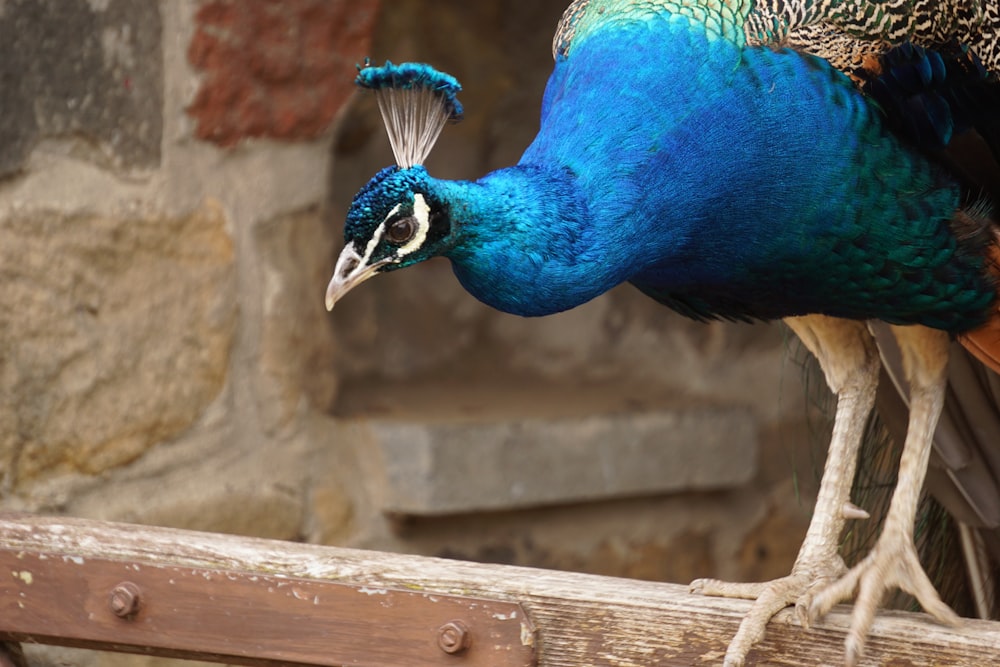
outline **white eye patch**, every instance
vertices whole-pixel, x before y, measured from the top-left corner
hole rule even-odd
[[[390,259],[387,261],[396,261],[419,249],[426,239],[430,225],[430,207],[421,193],[415,193],[413,203],[413,217],[417,226],[413,238],[395,252],[395,260]],[[376,228],[359,259],[361,265],[368,265],[373,253],[385,236],[391,220],[398,215],[402,207],[402,203],[395,206],[387,215],[383,223]]]
[[[430,207],[427,203],[423,195],[419,193],[415,193],[413,203],[413,216],[417,224],[417,228],[411,240],[401,247],[398,251],[399,256],[405,256],[419,249],[426,240],[430,225]],[[394,212],[400,207],[398,205]],[[392,217],[392,212],[389,217]]]

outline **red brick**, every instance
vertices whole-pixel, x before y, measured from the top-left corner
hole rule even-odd
[[[367,57],[379,0],[208,0],[201,5],[195,16],[196,29],[188,47],[188,61],[203,74],[200,87],[187,111],[196,121],[195,136],[228,147],[248,137],[267,137],[286,140],[308,140],[322,134],[353,91],[354,65]]]

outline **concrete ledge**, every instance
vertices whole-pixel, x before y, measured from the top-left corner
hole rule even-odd
[[[382,508],[386,512],[414,515],[434,515],[520,508],[534,506],[683,491],[728,488],[746,483],[755,475],[758,444],[756,420],[748,410],[715,408],[625,415],[601,415],[570,419],[542,419],[464,423],[436,423],[380,420],[369,423],[383,460],[386,491]]]

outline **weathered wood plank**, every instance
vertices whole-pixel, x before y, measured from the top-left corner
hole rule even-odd
[[[0,549],[57,553],[80,558],[100,558],[160,566],[205,568],[452,595],[469,596],[520,603],[536,628],[538,664],[542,667],[688,665],[719,664],[727,644],[748,606],[747,602],[692,596],[681,586],[518,567],[492,565],[119,524],[18,515],[0,517]],[[926,666],[945,665],[969,667],[1000,663],[1000,624],[969,620],[956,630],[936,625],[926,615],[885,612],[876,621],[862,665]],[[842,642],[849,620],[846,609],[837,609],[818,626],[806,630],[793,623],[789,609],[777,615],[768,628],[768,637],[749,657],[748,664],[781,666],[836,665],[842,661]]]
[[[0,549],[0,571],[12,575],[0,579],[0,631],[11,637],[30,637],[34,640],[88,648],[116,647],[127,651],[251,664],[296,664],[338,667],[345,665],[406,665],[410,667],[453,667],[457,657],[463,667],[531,667],[534,663],[534,629],[520,605],[504,601],[348,584],[271,574],[114,560],[47,551]]]

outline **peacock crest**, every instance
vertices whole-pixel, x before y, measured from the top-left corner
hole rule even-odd
[[[397,165],[404,169],[423,163],[447,122],[461,120],[463,109],[456,96],[462,87],[454,77],[422,63],[404,63],[397,65],[388,61],[381,67],[371,66],[366,60],[365,67],[360,66],[356,82],[360,86],[374,91]]]

